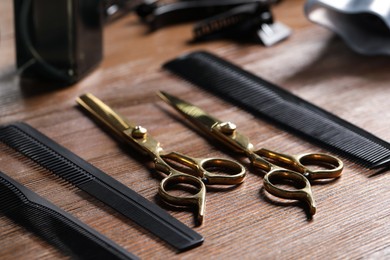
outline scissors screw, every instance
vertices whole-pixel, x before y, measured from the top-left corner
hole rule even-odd
[[[145,137],[147,133],[147,129],[141,126],[135,126],[132,132],[132,136],[135,138],[140,139]]]
[[[223,133],[227,135],[229,135],[233,134],[236,129],[236,125],[234,123],[228,122],[222,122],[224,123],[220,123],[219,126],[222,132]]]

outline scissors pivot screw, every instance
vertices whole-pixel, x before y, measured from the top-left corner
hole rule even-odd
[[[224,123],[220,123],[219,126],[222,132],[223,133],[227,135],[231,135],[235,132],[236,128],[237,128],[235,124],[230,122],[222,122]]]
[[[141,126],[135,126],[132,132],[132,137],[137,138],[135,139],[140,139],[145,137],[147,133],[147,129]]]

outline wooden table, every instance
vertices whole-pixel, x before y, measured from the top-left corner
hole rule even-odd
[[[253,43],[239,43],[223,40],[191,45],[187,43],[191,36],[191,24],[172,26],[147,34],[147,28],[131,15],[106,26],[104,33],[104,59],[98,68],[82,81],[70,87],[58,89],[40,85],[21,86],[19,77],[15,71],[15,54],[12,21],[12,0],[1,0],[0,5],[0,123],[5,124],[17,121],[24,121],[147,198],[165,208],[171,214],[204,236],[205,241],[202,246],[183,253],[179,253],[119,214],[78,189],[66,185],[51,174],[18,157],[10,156],[8,150],[1,148],[0,169],[39,194],[102,233],[141,258],[190,259],[238,259],[384,259],[390,257],[390,203],[389,173],[379,174],[345,160],[345,169],[341,178],[326,185],[315,185],[313,189],[318,205],[317,213],[312,220],[308,220],[303,206],[299,203],[288,203],[270,197],[262,188],[262,175],[246,164],[249,173],[245,182],[237,188],[226,191],[208,190],[205,224],[195,228],[193,210],[175,210],[162,204],[156,195],[160,177],[149,168],[148,159],[134,152],[126,152],[91,120],[76,107],[75,97],[90,91],[136,123],[146,127],[153,136],[161,142],[164,148],[199,157],[212,156],[232,158],[229,154],[203,139],[183,123],[181,118],[155,95],[157,90],[164,90],[202,107],[220,119],[233,121],[255,144],[282,152],[294,154],[305,152],[328,152],[322,149],[274,127],[226,102],[187,83],[161,69],[162,63],[183,53],[195,50],[207,50],[223,57],[262,77],[282,86],[289,91],[369,131],[390,142],[390,59],[386,57],[364,57],[353,52],[333,33],[307,21],[303,13],[303,0],[286,0],[274,8],[275,18],[293,28],[293,34],[288,40],[269,48]],[[64,257],[53,248],[0,215],[0,259],[23,259],[57,258]]]

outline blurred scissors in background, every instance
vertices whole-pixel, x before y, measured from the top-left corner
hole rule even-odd
[[[117,137],[125,143],[130,145],[140,151],[149,155],[153,160],[156,170],[167,174],[167,177],[162,180],[159,187],[159,193],[163,200],[174,205],[194,205],[198,207],[198,215],[197,219],[200,225],[203,220],[205,209],[205,197],[206,189],[205,184],[234,185],[242,183],[246,173],[245,168],[240,164],[231,160],[219,158],[192,158],[176,152],[165,153],[158,142],[150,136],[145,128],[129,123],[125,118],[114,111],[100,100],[91,94],[85,94],[77,98],[77,102],[85,109],[96,119],[107,127]],[[171,185],[188,184],[197,188],[197,193],[185,196],[178,196],[170,194],[167,189]],[[176,169],[171,166],[172,162],[189,167],[191,173],[185,173]]]
[[[343,165],[342,161],[335,157],[329,155],[318,153],[309,153],[296,156],[288,155],[275,152],[262,148],[255,151],[253,144],[250,143],[248,138],[237,131],[235,125],[230,122],[223,122],[214,118],[199,108],[182,100],[164,92],[159,92],[158,95],[167,103],[177,110],[207,136],[212,136],[235,151],[246,155],[254,166],[259,168],[266,172],[264,179],[264,188],[271,194],[280,198],[300,200],[306,202],[309,206],[309,211],[310,215],[314,215],[316,211],[316,206],[311,189],[310,180],[336,178],[340,176],[343,169]],[[286,189],[282,188],[277,181],[283,181],[294,184],[297,190]],[[310,170],[307,166],[319,166],[321,169]]]

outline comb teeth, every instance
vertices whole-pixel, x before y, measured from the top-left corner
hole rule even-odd
[[[194,52],[168,62],[163,67],[194,84],[241,107],[254,115],[261,117],[297,135],[307,139],[355,162],[367,167],[384,167],[389,166],[390,150],[390,144],[338,117],[290,93],[283,89],[207,52]]]
[[[193,30],[194,34],[194,37],[197,39],[211,35],[217,32],[230,27],[237,24],[245,19],[246,15],[244,14],[237,14],[229,17],[225,17],[211,21],[207,23],[201,23],[197,25],[196,26]]]
[[[81,168],[78,167],[74,164],[67,160],[56,152],[38,141],[24,132],[17,128],[12,126],[1,128],[0,135],[0,139],[1,141],[45,168],[60,177],[68,181],[78,187],[94,179],[94,177]]]
[[[27,199],[20,190],[18,190],[15,186],[10,184],[9,182],[4,179],[0,177],[0,199],[1,197],[0,210],[2,213],[11,211],[20,206],[20,203],[27,203],[28,201]]]
[[[268,6],[258,2],[256,3],[251,3],[238,6],[210,18],[204,20],[195,25],[193,30],[195,39],[199,39],[206,38],[218,34],[230,33],[231,34],[236,34],[240,31],[242,32],[243,30],[247,31],[251,33],[260,27],[261,24],[267,22],[269,23],[272,22],[272,17],[270,14],[266,17],[265,12],[269,13],[269,8]]]
[[[138,258],[117,245],[107,238],[60,209],[53,204],[46,200],[11,178],[0,172],[0,212],[57,248],[63,253],[70,256],[78,258],[91,258],[95,257],[111,259],[138,259]]]
[[[77,187],[86,192],[125,216],[179,250],[186,250],[203,244],[203,237],[199,234],[176,219],[171,216],[167,212],[118,181],[98,169],[28,125],[21,123],[16,123],[6,126],[0,127],[0,142],[2,142],[43,167]]]

